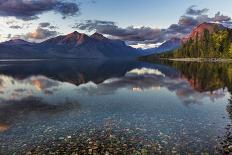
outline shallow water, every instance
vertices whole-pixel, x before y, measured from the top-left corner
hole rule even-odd
[[[94,153],[94,148],[97,153],[127,154],[137,152],[159,154],[164,153],[168,154],[189,153],[197,154],[202,153],[216,154],[220,139],[226,133],[225,129],[230,122],[230,115],[227,110],[231,95],[230,91],[232,76],[229,64],[218,64],[186,63],[182,62],[174,63],[149,63],[133,61],[68,60],[60,61],[54,60],[44,60],[42,61],[4,61],[0,62],[0,138],[1,154],[23,154],[27,152],[34,154],[59,149],[61,144],[66,148],[75,146],[78,150],[70,149],[63,151],[69,154],[73,152]]]

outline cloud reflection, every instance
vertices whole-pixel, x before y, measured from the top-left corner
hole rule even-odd
[[[134,69],[126,73],[126,76],[130,76],[143,75],[156,75],[165,77],[165,76],[162,72],[157,69],[146,68],[143,68],[139,69]]]
[[[10,126],[8,124],[4,123],[0,123],[0,133],[3,132],[7,131],[8,130]]]
[[[78,95],[75,95],[75,93],[79,94],[84,93],[88,96],[89,95],[93,96],[96,95],[104,95],[115,94],[118,90],[125,89],[132,92],[138,93],[144,91],[154,91],[154,92],[167,90],[172,93],[173,91],[182,103],[189,104],[202,104],[205,99],[209,99],[213,101],[226,95],[226,90],[221,89],[219,88],[213,91],[199,91],[194,87],[193,87],[191,82],[176,70],[170,67],[160,65],[156,65],[147,67],[141,65],[141,67],[131,67],[131,69],[124,72],[124,76],[115,76],[116,73],[113,72],[104,78],[101,79],[102,82],[95,82],[100,80],[94,80],[94,74],[91,78],[93,82],[89,82],[78,85],[73,85],[76,83],[72,83],[67,75],[65,82],[59,80],[55,80],[56,76],[51,79],[44,76],[32,76],[22,79],[17,79],[10,76],[0,75],[0,100],[18,100],[22,99],[26,97],[39,97],[52,104],[57,100],[65,102],[65,97],[73,100],[78,100]],[[76,76],[76,81],[78,81],[86,78],[89,73],[87,69],[81,76]],[[120,69],[116,69],[121,73],[122,72]],[[95,76],[95,78],[99,79],[99,76]],[[94,72],[98,73],[97,71]]]
[[[43,76],[33,76],[22,80],[13,78],[13,77],[2,75],[0,75],[0,91],[3,93],[0,93],[0,99],[4,99],[5,100],[7,99],[16,100],[27,97],[34,96],[42,96],[43,94],[47,94],[47,95],[51,94],[58,89],[54,89],[60,86],[60,83],[57,81],[49,79]]]
[[[219,89],[212,92],[204,91],[206,92],[200,92],[194,89],[189,82],[189,81],[180,77],[165,76],[161,71],[157,69],[147,68],[137,68],[127,72],[124,77],[118,78],[107,79],[107,80],[100,84],[96,85],[91,83],[84,84],[78,89],[85,92],[90,95],[104,95],[109,94],[116,93],[117,90],[126,88],[134,92],[151,91],[161,91],[167,88],[170,92],[174,92],[179,99],[180,99],[182,103],[187,104],[202,104],[204,99],[209,99],[212,101],[223,97],[227,94],[223,89]]]

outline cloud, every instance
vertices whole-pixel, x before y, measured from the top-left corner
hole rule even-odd
[[[58,35],[60,33],[54,30],[50,30],[53,29],[57,28],[55,26],[51,26],[51,24],[47,22],[42,22],[44,23],[39,23],[39,24],[35,31],[27,33],[27,34],[19,36],[19,38],[23,38],[27,40],[44,40]]]
[[[9,34],[7,35],[7,39],[9,39],[13,36],[10,34]]]
[[[0,0],[0,16],[13,17],[24,20],[31,20],[40,18],[37,16],[45,12],[52,11],[60,14],[65,18],[68,16],[73,16],[79,13],[80,10],[78,4],[61,0]]]
[[[115,39],[120,39],[127,42],[127,44],[131,45],[146,44],[154,44],[163,42],[166,40],[173,38],[181,38],[187,35],[191,32],[193,28],[200,24],[204,22],[212,22],[227,23],[231,22],[231,18],[228,16],[223,15],[219,12],[214,15],[216,16],[210,17],[206,14],[209,10],[207,8],[201,9],[195,9],[196,6],[190,6],[186,11],[184,15],[180,17],[179,21],[175,24],[171,24],[167,29],[162,29],[154,28],[143,26],[138,28],[131,26],[125,28],[119,27],[116,23],[111,21],[91,20],[86,20],[82,22],[78,23],[76,23],[73,27],[81,30],[92,31],[96,31],[103,34],[107,35],[112,38]]]
[[[187,16],[183,15],[185,16],[181,16],[181,18],[179,20],[178,25],[185,26],[190,26],[198,24],[198,20],[193,18],[194,17]]]
[[[46,27],[50,26],[50,23],[48,22],[42,22],[44,23],[40,23],[39,26],[42,27]]]
[[[50,29],[57,29],[59,27],[53,26],[49,26]]]
[[[57,27],[52,25],[48,22],[40,22],[37,27],[34,31],[26,33],[27,34],[21,34],[17,35],[7,34],[9,35],[5,37],[8,39],[22,39],[30,41],[40,41],[51,38],[56,36],[61,33],[56,31]],[[28,25],[32,23],[30,23],[22,24],[22,26],[16,25],[11,25],[11,24],[16,22],[11,22],[7,25],[9,25],[9,28],[14,29],[20,29],[30,26]]]
[[[217,12],[215,15],[215,17],[213,17],[213,21],[218,22],[226,22],[231,21],[231,17],[222,15],[220,12]]]
[[[195,7],[197,6],[193,5],[191,6],[186,10],[186,14],[189,15],[196,15],[196,16],[204,14],[208,12],[210,10],[206,8],[202,9],[195,9]]]
[[[47,39],[51,37],[53,37],[59,34],[58,33],[57,31],[53,31],[39,27],[33,32],[31,32],[27,33],[24,37],[27,39],[38,40],[42,40]]]
[[[13,25],[8,28],[17,29],[22,29],[22,27],[18,25]]]
[[[7,23],[5,24],[9,25],[17,23],[17,21],[13,20],[9,20],[5,22]]]
[[[155,29],[148,27],[144,27],[136,28],[132,26],[125,28],[121,28],[118,26],[117,26],[115,22],[109,21],[91,20],[87,20],[82,23],[76,23],[74,27],[73,25],[73,28],[77,28],[81,30],[94,31],[96,31],[103,34],[109,35],[115,38],[116,39],[120,39],[126,41],[139,41],[152,40],[155,38],[154,42],[155,41],[157,42],[164,39],[162,38],[162,30],[160,29]]]
[[[78,11],[79,13],[79,6],[75,3],[63,3],[59,2],[57,5],[57,8],[56,6],[55,11],[62,14],[64,19],[65,18],[68,16],[73,16],[77,14]]]
[[[133,42],[132,42],[128,44],[130,45],[130,46],[137,49],[145,49],[156,48],[160,46],[163,42],[162,43],[150,44],[146,44],[142,43],[144,44],[136,43],[138,44],[133,44]]]
[[[39,27],[44,28],[55,29],[59,28],[50,24],[52,23],[46,22],[41,22],[43,23],[39,23]]]

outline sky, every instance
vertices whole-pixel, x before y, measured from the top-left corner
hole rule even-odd
[[[82,33],[91,34],[95,32],[99,32],[112,39],[119,39],[124,40],[127,44],[137,48],[148,48],[156,46],[165,41],[172,38],[180,38],[185,36],[190,33],[193,28],[204,22],[214,22],[221,23],[227,26],[231,26],[232,20],[231,22],[232,13],[231,8],[232,4],[232,0],[0,0],[0,42],[12,39],[22,39],[33,42],[39,42],[60,35],[64,35],[76,31]]]

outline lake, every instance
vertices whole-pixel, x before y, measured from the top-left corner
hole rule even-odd
[[[228,141],[230,134],[232,104],[231,100],[232,84],[232,64],[227,63],[181,62],[156,62],[152,63],[128,60],[53,60],[9,61],[0,61],[0,154],[65,154],[108,154],[185,154],[189,153],[196,154],[220,154],[221,149],[224,145],[224,152],[229,151],[232,147]]]

